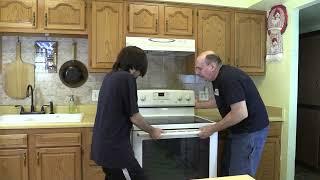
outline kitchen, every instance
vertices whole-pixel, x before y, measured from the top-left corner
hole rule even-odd
[[[71,89],[64,86],[56,74],[44,73],[40,76],[36,76],[35,98],[37,104],[37,108],[52,101],[58,112],[68,112],[62,107],[68,105],[66,97],[70,95],[76,95],[77,106],[79,112],[83,112],[91,108],[90,114],[94,109],[95,102],[91,100],[92,90],[98,90],[103,76],[104,68],[110,68],[111,63],[101,61],[98,57],[103,57],[103,51],[93,47],[102,47],[103,44],[90,44],[100,38],[116,37],[119,39],[113,40],[110,59],[114,58],[116,50],[112,48],[119,48],[126,37],[118,32],[126,31],[127,27],[118,25],[127,21],[120,19],[116,30],[108,31],[110,34],[103,35],[105,31],[91,30],[98,33],[96,37],[90,35],[90,31],[84,31],[73,30],[80,36],[69,38],[65,37],[61,38],[53,36],[43,36],[43,34],[52,32],[57,33],[73,34],[69,31],[57,30],[51,30],[58,27],[53,25],[44,28],[45,17],[40,14],[45,14],[43,9],[40,8],[36,15],[39,16],[36,28],[16,30],[19,32],[41,33],[41,36],[25,36],[19,34],[22,44],[22,59],[27,62],[32,63],[34,57],[33,42],[37,40],[51,40],[59,42],[58,48],[58,67],[73,57],[71,47],[74,40],[78,45],[78,59],[89,67],[89,76],[87,82],[79,88]],[[275,107],[277,113],[281,115],[282,119],[281,148],[281,164],[279,169],[280,173],[280,179],[293,179],[294,167],[295,132],[290,129],[295,129],[295,115],[296,111],[294,106],[295,86],[297,77],[293,75],[296,70],[296,48],[295,42],[298,36],[294,26],[298,21],[297,12],[296,8],[304,6],[311,3],[310,1],[300,1],[298,4],[293,1],[289,1],[283,4],[286,5],[289,15],[289,21],[286,33],[284,35],[284,57],[280,63],[270,63],[266,64],[265,75],[253,77],[266,104],[271,107]],[[14,36],[4,36],[2,42],[2,64],[9,63],[9,60],[15,59],[15,44],[17,40],[17,34]],[[25,105],[27,108],[30,103],[30,97],[23,100],[17,100],[8,98],[1,87],[1,113],[17,113],[17,109],[13,106],[19,104]],[[233,7],[235,6],[240,7],[267,10],[277,2],[268,5],[267,1],[257,1],[254,5],[246,1],[237,2],[215,1],[213,5]],[[204,89],[204,83],[191,75],[183,75],[175,78],[182,79],[179,84],[173,84],[178,87],[185,86],[189,89],[196,88],[196,92]],[[155,68],[150,68],[149,72],[163,73],[174,67],[181,67],[181,65],[174,66],[175,61],[165,60],[167,61],[160,60],[160,65],[156,58],[154,59]],[[158,76],[152,76],[152,78],[159,78],[157,84],[153,79],[139,80],[138,86],[145,87],[151,84],[157,86],[167,81]],[[97,21],[88,17],[88,22],[87,27],[91,27],[90,23],[98,25]],[[197,3],[202,3],[208,5],[210,1],[197,1]],[[112,6],[119,10],[124,10],[123,6]],[[212,114],[211,111],[199,110],[199,112]],[[5,29],[1,32],[13,32],[9,29]],[[231,59],[233,59],[232,53],[229,52],[225,54],[231,54]],[[38,1],[40,7],[43,1]],[[91,6],[87,5],[89,13]],[[163,29],[164,24],[158,24]],[[191,70],[186,64],[186,70]],[[85,33],[89,33],[87,40]],[[83,138],[83,141],[87,143],[87,139]],[[190,1],[184,1],[188,3],[193,3]],[[223,59],[228,59],[226,55]],[[1,79],[1,86],[3,87],[2,81]],[[95,52],[91,50],[98,50]],[[168,69],[164,68],[166,65]]]

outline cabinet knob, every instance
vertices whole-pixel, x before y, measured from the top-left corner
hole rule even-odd
[[[168,20],[166,20],[166,32],[168,32]]]
[[[33,15],[32,26],[35,26],[35,24],[36,18],[35,20],[36,16],[35,18],[35,12],[33,12]]]
[[[48,16],[46,12],[45,14],[45,26],[49,25],[48,24]]]
[[[27,155],[25,151],[23,158],[24,160],[24,166],[26,166],[26,163]]]
[[[40,165],[40,152],[37,152],[37,164]]]

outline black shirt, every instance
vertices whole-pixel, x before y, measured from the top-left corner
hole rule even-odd
[[[137,91],[136,80],[133,75],[125,71],[118,71],[116,72],[112,72],[106,75],[103,81],[99,94],[96,117],[93,130],[91,157],[98,165],[109,168],[125,168],[130,166],[130,162],[134,162],[134,155],[130,141],[130,134],[132,126],[132,123],[129,118],[134,114],[138,112],[137,97]]]
[[[246,102],[248,113],[248,117],[237,124],[229,128],[232,133],[248,133],[257,131],[262,129],[268,126],[269,122],[268,117],[265,106],[255,85],[251,78],[241,70],[227,65],[223,65],[220,69],[219,73],[216,79],[212,82],[215,100],[218,107],[220,113],[223,118],[231,111],[231,105],[244,100]]]

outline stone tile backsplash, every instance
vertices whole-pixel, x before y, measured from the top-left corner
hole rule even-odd
[[[77,104],[93,104],[97,103],[91,100],[91,91],[100,88],[105,73],[90,73],[87,82],[79,88],[69,88],[62,83],[59,78],[59,70],[62,64],[68,60],[73,59],[72,46],[73,41],[77,41],[77,59],[84,63],[86,66],[88,63],[88,40],[83,38],[68,38],[46,37],[20,37],[21,45],[22,48],[21,53],[22,60],[28,63],[34,64],[35,51],[34,42],[38,40],[50,40],[58,42],[57,65],[58,68],[57,73],[49,73],[37,72],[35,75],[35,90],[34,92],[36,105],[40,106],[44,104],[48,104],[49,101],[53,101],[55,105],[67,105],[68,95],[75,95]],[[191,89],[195,90],[197,96],[198,91],[208,87],[210,92],[212,92],[210,84],[200,79],[194,75],[186,75],[185,73],[187,64],[186,63],[185,57],[174,53],[161,53],[147,52],[148,60],[148,71],[144,78],[139,77],[137,80],[138,89]],[[2,64],[11,63],[14,59],[15,61],[17,36],[2,36]],[[14,99],[7,96],[4,90],[3,83],[3,75],[4,69],[2,69],[2,73],[0,76],[0,105],[18,105],[16,104],[26,105],[30,105],[30,98],[20,99]]]

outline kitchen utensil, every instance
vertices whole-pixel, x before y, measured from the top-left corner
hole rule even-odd
[[[34,81],[35,75],[34,71],[35,67],[33,64],[23,62],[21,58],[21,43],[18,39],[18,41],[16,45],[16,60],[13,62],[4,65],[4,88],[7,95],[12,98],[22,99],[26,98],[26,95],[27,87],[30,83],[34,88]]]
[[[62,65],[59,71],[59,76],[62,83],[71,88],[74,88],[79,87],[85,83],[88,77],[88,71],[85,65],[81,62],[77,60],[77,45],[75,41],[73,44],[73,51],[74,57],[73,59],[66,62]]]

